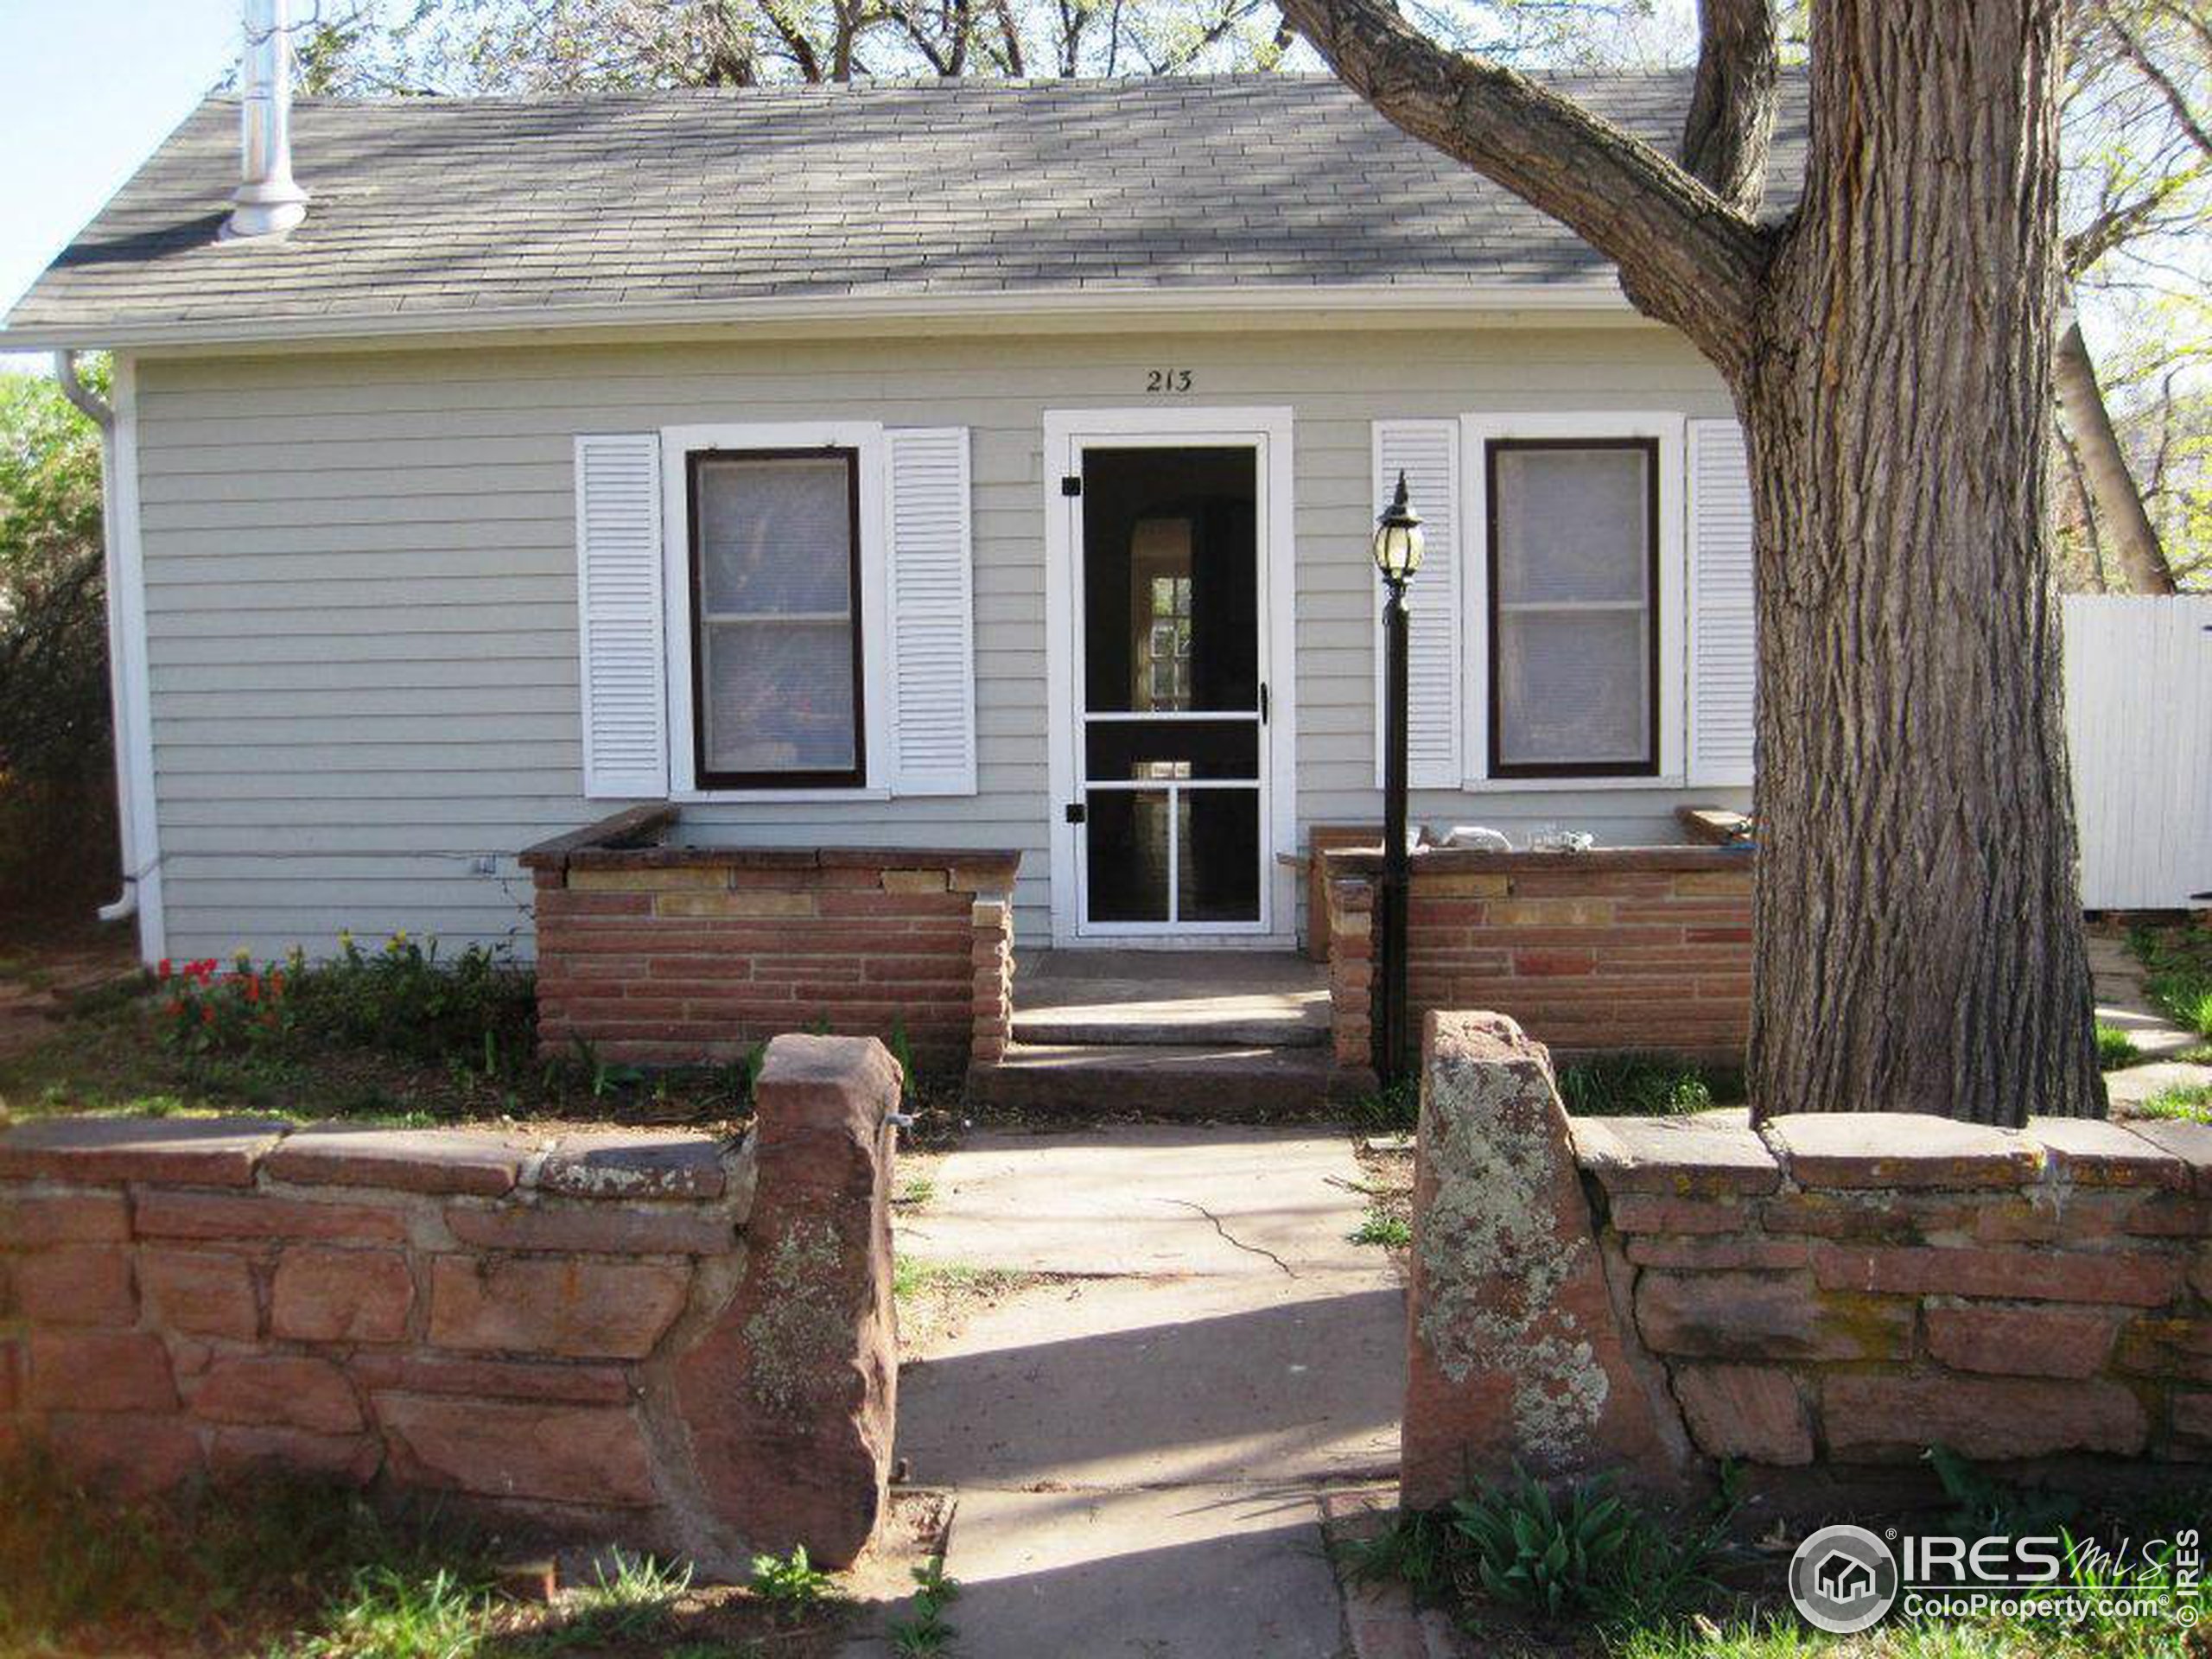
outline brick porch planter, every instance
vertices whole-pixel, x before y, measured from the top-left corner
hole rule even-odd
[[[602,1058],[629,1064],[691,1064],[733,1060],[774,1033],[806,1028],[886,1039],[902,1031],[918,1067],[948,1072],[999,1061],[1010,1038],[1012,1007],[1011,899],[1019,853],[903,848],[728,848],[677,844],[677,809],[662,804],[632,810],[524,851],[520,861],[534,873],[541,1052],[550,1057],[582,1040]]]
[[[1559,1054],[1662,1051],[1713,1064],[1740,1064],[1750,1030],[1751,854],[1705,847],[1643,847],[1547,854],[1425,847],[1413,854],[1408,982],[1414,1025],[1432,1009],[1484,1008],[1508,1014]],[[1333,1043],[1341,1072],[1366,1072],[1370,1060],[1374,894],[1382,855],[1372,848],[1326,852]]]

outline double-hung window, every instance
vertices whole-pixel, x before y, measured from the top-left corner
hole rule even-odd
[[[696,779],[702,787],[748,788],[859,786],[868,777],[861,609],[860,454],[850,448],[801,450],[694,450],[688,454],[692,729]]]
[[[1483,444],[1487,550],[1487,775],[1494,779],[1656,776],[1661,770],[1660,442],[1654,437],[1491,437]]]

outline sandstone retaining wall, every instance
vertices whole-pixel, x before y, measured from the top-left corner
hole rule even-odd
[[[49,1119],[0,1135],[0,1443],[40,1440],[93,1483],[136,1495],[273,1468],[357,1484],[435,1490],[563,1530],[681,1550],[712,1568],[735,1567],[750,1549],[804,1543],[822,1560],[849,1560],[870,1535],[884,1501],[895,1376],[887,1216],[898,1068],[873,1040],[781,1037],[772,1046],[757,1090],[759,1128],[741,1146],[685,1133],[392,1131],[245,1119]]]
[[[887,1039],[902,1032],[918,1064],[940,1071],[997,1063],[1010,1039],[1012,1012],[1012,892],[1019,854],[903,848],[716,848],[664,845],[677,813],[666,806],[635,810],[524,852],[520,861],[533,871],[541,1052],[566,1055],[581,1040],[603,1058],[645,1065],[735,1060],[771,1033],[803,1028]]]
[[[1738,1459],[1774,1490],[1910,1465],[1933,1444],[1993,1465],[2093,1459],[2100,1467],[2212,1459],[2212,1126],[2037,1118],[2019,1133],[1911,1115],[1788,1115],[1754,1132],[1737,1113],[1680,1119],[1565,1119],[1541,1051],[1504,1020],[1441,1014],[1427,1029],[1414,1250],[1415,1310],[1403,1477],[1408,1503],[1439,1503],[1473,1477],[1503,1473],[1512,1457],[1559,1475],[1612,1467],[1646,1486],[1694,1484],[1719,1459]]]
[[[1429,1010],[1478,1007],[1506,1013],[1554,1050],[1575,1055],[1653,1050],[1724,1065],[1740,1064],[1749,1033],[1751,855],[1716,848],[1599,849],[1580,854],[1506,853],[1427,848],[1414,854],[1408,908],[1408,989],[1414,1029]],[[1327,851],[1333,1039],[1338,1065],[1358,1070],[1370,1066],[1376,883],[1382,863],[1377,850]]]

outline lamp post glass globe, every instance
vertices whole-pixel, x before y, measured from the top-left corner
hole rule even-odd
[[[1384,578],[1394,584],[1403,583],[1419,570],[1425,544],[1421,518],[1411,508],[1407,477],[1402,470],[1392,502],[1377,521],[1373,546],[1375,563]]]

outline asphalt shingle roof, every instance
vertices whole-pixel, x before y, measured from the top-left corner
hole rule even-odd
[[[1247,75],[1143,80],[931,82],[514,99],[298,100],[294,117],[295,174],[314,197],[306,223],[283,240],[218,241],[237,176],[237,102],[212,97],[181,125],[37,283],[8,319],[14,335],[92,345],[103,330],[192,329],[229,339],[299,330],[449,328],[499,314],[698,307],[738,316],[754,302],[912,299],[1200,287],[1484,289],[1497,284],[1605,283],[1611,267],[1564,226],[1391,126],[1328,76]],[[1684,72],[1558,79],[1562,92],[1669,150],[1690,92]],[[1803,162],[1802,103],[1792,99],[1776,149],[1771,204],[1794,199]]]

